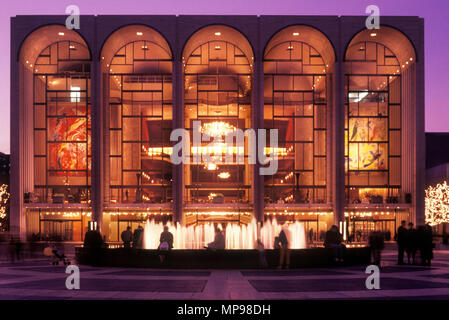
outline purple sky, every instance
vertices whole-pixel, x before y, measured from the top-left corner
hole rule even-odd
[[[0,42],[7,46],[0,62],[0,110],[2,117],[5,121],[0,125],[0,152],[9,153],[10,147],[9,116],[9,68],[10,17],[23,14],[33,15],[46,14],[65,14],[65,8],[69,5],[74,4],[78,5],[82,14],[233,14],[266,15],[271,14],[284,15],[365,15],[366,6],[372,4],[379,6],[382,15],[406,15],[419,16],[425,18],[426,100],[426,131],[441,132],[449,132],[449,89],[447,77],[449,76],[449,38],[448,34],[449,26],[449,0],[393,0],[372,0],[368,1],[356,0],[204,0],[68,0],[14,0],[12,1],[3,1],[0,16]]]

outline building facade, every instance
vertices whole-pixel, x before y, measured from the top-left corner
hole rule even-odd
[[[119,234],[129,225],[135,227],[148,219],[177,222],[186,226],[211,222],[247,223],[272,219],[301,222],[315,241],[333,224],[340,225],[345,235],[358,234],[363,238],[373,229],[394,232],[398,221],[407,220],[424,224],[425,148],[424,125],[424,24],[420,17],[381,17],[381,29],[367,30],[364,16],[80,16],[80,30],[70,30],[65,27],[66,16],[16,16],[11,19],[11,229],[23,237],[38,234],[42,238],[56,235],[64,240],[81,241],[89,221],[95,221],[108,241],[119,241]],[[198,160],[207,146],[206,142],[190,148],[191,163],[173,165],[170,158],[175,142],[169,140],[173,129],[185,128],[193,137],[196,121],[201,121],[199,132],[222,137],[238,129],[279,129],[278,146],[264,150],[266,155],[278,155],[278,171],[273,175],[259,175],[260,164],[248,161],[249,145],[246,137],[243,147],[232,148],[230,156],[244,160],[232,164],[222,163],[219,156]]]

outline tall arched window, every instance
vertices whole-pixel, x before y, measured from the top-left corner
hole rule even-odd
[[[34,161],[34,199],[28,199],[35,202],[72,203],[85,203],[90,202],[91,168],[91,129],[90,116],[91,112],[90,97],[90,53],[84,41],[78,34],[61,26],[48,26],[39,29],[29,36],[22,46],[21,59],[25,67],[30,69],[33,74],[33,111]]]
[[[196,161],[195,157],[203,152],[209,142],[202,142],[200,148],[191,148],[191,164],[186,165],[184,170],[185,194],[187,203],[246,203],[251,202],[251,193],[252,169],[248,162],[248,148],[246,139],[244,148],[237,147],[232,149],[232,156],[244,155],[243,164],[236,161],[232,163],[225,163],[225,149],[219,146],[224,143],[226,135],[240,129],[244,131],[251,126],[252,90],[252,73],[253,55],[251,47],[246,38],[239,32],[232,28],[220,25],[205,27],[197,32],[188,40],[183,52],[184,74],[184,120],[185,128],[189,130],[193,139],[194,121],[200,121],[198,130],[212,137],[211,140],[217,143],[214,149],[217,153],[207,160]]]
[[[415,62],[414,50],[408,39],[397,30],[383,26],[380,30],[365,30],[356,35],[347,48],[345,59],[345,115],[345,146],[346,198],[349,203],[397,203],[405,200],[401,191],[402,185],[402,168],[403,164],[402,153],[403,145],[402,129],[403,125],[402,76]]]
[[[333,48],[325,36],[317,30],[306,26],[291,26],[275,34],[266,47],[264,58],[264,128],[269,129],[275,129],[279,130],[278,171],[274,176],[265,176],[265,203],[323,203],[327,201],[326,189],[328,170],[327,155],[328,105],[330,101],[328,84],[330,80],[328,75],[329,69],[333,67],[334,55]]]
[[[148,27],[134,25],[120,29],[110,36],[103,47],[102,56],[104,70],[107,75],[109,88],[107,116],[109,159],[109,198],[111,203],[166,203],[171,201],[172,167],[170,160],[171,144],[169,139],[172,126],[172,58],[171,51],[167,42],[159,33]]]

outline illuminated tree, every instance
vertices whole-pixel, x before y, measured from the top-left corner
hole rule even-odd
[[[8,185],[4,184],[0,187],[0,230],[6,230],[8,227],[8,222],[7,224],[9,209],[9,200],[10,194],[8,191]]]
[[[426,191],[425,204],[425,208],[426,222],[433,226],[443,223],[449,223],[449,187],[445,181],[441,184],[439,184],[435,187],[430,186]]]

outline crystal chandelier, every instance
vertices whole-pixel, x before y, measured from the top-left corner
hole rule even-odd
[[[220,121],[213,121],[215,122],[211,122],[205,123],[200,127],[201,133],[206,134],[211,137],[218,137],[225,136],[231,133],[236,131],[236,127],[226,122]]]

